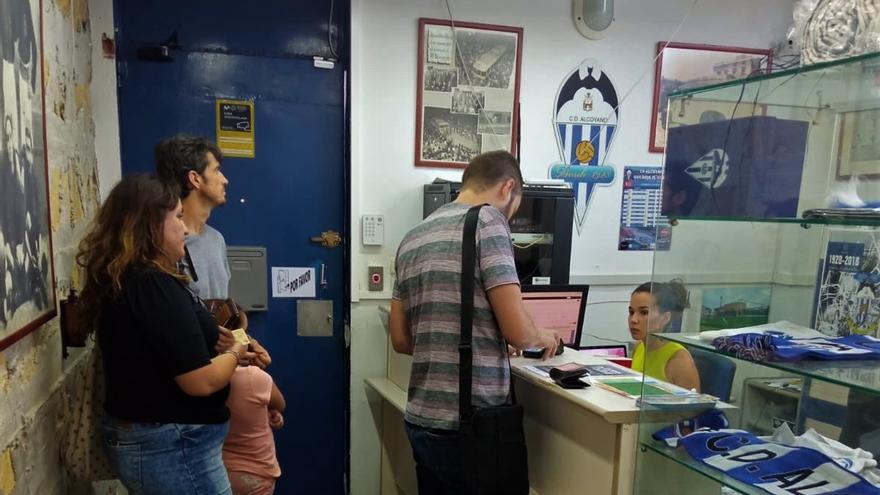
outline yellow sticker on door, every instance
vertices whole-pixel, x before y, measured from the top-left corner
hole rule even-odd
[[[224,156],[246,158],[253,158],[255,154],[254,109],[253,101],[218,99],[216,103],[216,141]]]

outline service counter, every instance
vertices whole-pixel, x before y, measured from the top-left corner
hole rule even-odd
[[[529,455],[529,475],[532,493],[544,495],[590,494],[595,495],[627,495],[631,494],[637,435],[638,410],[633,399],[596,387],[578,390],[563,389],[547,379],[523,368],[535,364],[555,365],[574,361],[585,364],[602,364],[604,360],[567,348],[563,354],[547,361],[519,358],[511,359],[517,397],[526,412],[524,424]],[[374,423],[381,428],[382,449],[381,493],[416,495],[416,476],[411,451],[403,426],[403,412],[405,407],[411,357],[400,355],[389,349],[388,376],[367,379],[366,383],[384,399]]]

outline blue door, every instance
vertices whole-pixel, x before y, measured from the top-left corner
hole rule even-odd
[[[315,68],[307,53],[330,55],[328,44],[329,1],[291,2],[276,0],[252,3],[159,0],[148,2],[116,2],[119,83],[119,104],[123,173],[152,171],[152,149],[160,139],[182,132],[215,137],[215,102],[218,98],[254,101],[255,159],[226,157],[222,168],[229,180],[226,205],[214,210],[208,222],[223,233],[228,245],[265,246],[270,267],[316,267],[317,299],[332,301],[332,337],[298,337],[296,299],[270,298],[268,311],[250,315],[250,330],[270,351],[274,361],[268,370],[287,398],[286,426],[275,437],[282,475],[275,493],[345,494],[348,462],[348,395],[349,359],[344,334],[348,314],[346,245],[328,249],[309,240],[331,229],[347,237],[347,187],[345,81],[343,63],[330,70]],[[333,37],[339,20],[347,21],[348,3],[335,2]]]

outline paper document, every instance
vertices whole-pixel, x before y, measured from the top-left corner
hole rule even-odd
[[[246,345],[250,344],[250,340],[244,329],[239,328],[231,331],[233,336],[237,342],[243,345]]]

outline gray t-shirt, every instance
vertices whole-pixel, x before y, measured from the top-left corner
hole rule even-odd
[[[194,266],[198,280],[191,282],[190,287],[201,299],[228,299],[228,287],[231,274],[227,258],[227,250],[225,240],[220,232],[206,224],[201,234],[190,234],[186,236],[185,242]],[[183,261],[186,266],[188,261],[185,256]],[[192,272],[187,265],[188,272],[192,277]]]

